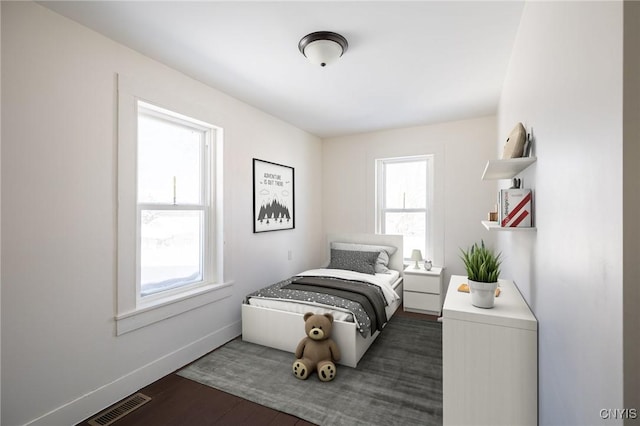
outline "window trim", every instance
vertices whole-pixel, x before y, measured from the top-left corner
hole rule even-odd
[[[190,99],[176,91],[170,92],[147,81],[137,80],[128,76],[118,75],[117,82],[117,136],[117,268],[116,335],[120,335],[220,300],[232,296],[232,282],[223,282],[223,209],[222,172],[223,128],[209,124],[207,111],[203,111]],[[211,273],[207,281],[197,285],[187,285],[176,291],[161,292],[159,297],[146,296],[141,301],[137,263],[139,259],[138,241],[139,237],[137,186],[137,138],[138,100],[161,110],[182,112],[175,117],[185,117],[190,122],[200,123],[215,130],[210,136],[210,152],[208,156],[211,162],[206,179],[209,183],[210,209],[208,221],[209,231],[206,236],[210,247],[209,261]]]
[[[434,240],[435,236],[433,232],[435,207],[434,209],[434,175],[435,159],[433,154],[425,154],[421,155],[417,155],[397,157],[381,158],[375,160],[376,185],[375,196],[375,220],[376,232],[385,234],[385,223],[384,219],[386,213],[425,213],[425,253],[422,255],[427,259],[433,259],[435,255],[434,250]],[[427,170],[426,173],[426,208],[389,208],[385,207],[386,195],[386,165],[391,164],[404,163],[418,161],[425,161]],[[404,253],[405,260],[409,260],[411,253]]]

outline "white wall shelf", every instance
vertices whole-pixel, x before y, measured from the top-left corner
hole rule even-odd
[[[523,158],[518,158],[498,160],[489,160],[486,165],[485,169],[482,176],[482,180],[510,179],[518,174],[534,163],[538,159],[535,157],[521,157]]]
[[[501,227],[499,222],[487,221],[481,221],[482,225],[489,231],[524,231],[535,232],[537,227]]]
[[[510,179],[514,177],[534,163],[538,159],[535,157],[522,157],[520,158],[493,160],[489,160],[486,165],[485,169],[482,176],[482,180],[489,180]],[[482,225],[489,231],[521,231],[536,232],[536,227],[501,227],[499,222],[481,221]]]

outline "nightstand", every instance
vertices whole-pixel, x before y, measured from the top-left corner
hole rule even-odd
[[[439,267],[433,267],[428,271],[424,269],[414,269],[414,265],[410,265],[404,270],[403,287],[403,303],[405,311],[430,314],[440,315],[443,304],[443,268]]]

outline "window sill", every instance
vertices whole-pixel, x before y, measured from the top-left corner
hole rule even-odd
[[[144,327],[166,319],[200,307],[223,299],[231,296],[233,281],[221,284],[213,284],[195,289],[187,294],[183,293],[177,296],[171,298],[156,300],[152,305],[142,306],[133,311],[117,315],[115,318],[116,322],[116,335],[118,336]]]

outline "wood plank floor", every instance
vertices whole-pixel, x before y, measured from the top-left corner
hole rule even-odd
[[[114,426],[138,426],[143,425],[166,426],[246,425],[255,426],[312,426],[313,424],[288,414],[277,411],[195,382],[172,373],[141,389],[140,392],[152,398],[152,400],[119,420],[113,423]],[[395,315],[415,317],[436,320],[436,316],[425,315],[405,312],[400,307]],[[89,426],[88,418],[76,426]]]

